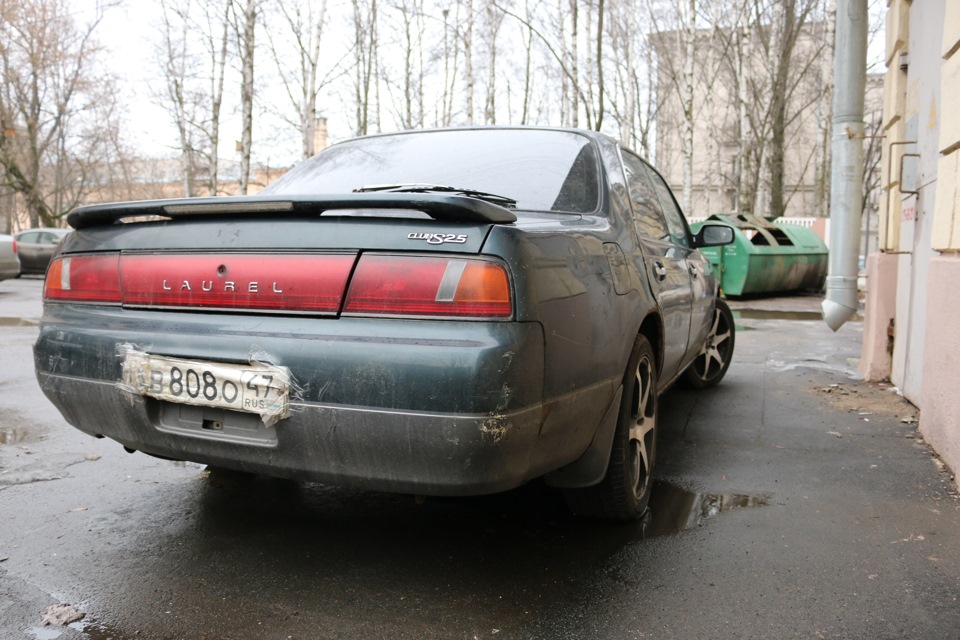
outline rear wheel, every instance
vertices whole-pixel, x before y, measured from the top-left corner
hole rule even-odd
[[[729,367],[733,355],[735,339],[735,327],[733,315],[725,300],[717,299],[713,322],[710,332],[703,345],[700,352],[685,372],[685,380],[691,386],[698,389],[708,388],[717,385],[724,377]]]
[[[625,376],[619,416],[606,475],[597,486],[564,491],[569,508],[577,515],[632,522],[644,514],[649,502],[656,448],[658,409],[656,361],[653,350],[647,338],[641,335],[636,339]]]

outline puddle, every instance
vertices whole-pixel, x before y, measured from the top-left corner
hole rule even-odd
[[[26,441],[31,436],[31,432],[27,429],[19,428],[0,428],[0,445],[5,444],[14,444]]]
[[[740,309],[733,311],[734,318],[753,320],[783,320],[806,321],[817,321],[822,319],[822,314],[818,311],[786,311],[755,309]]]
[[[50,481],[62,479],[67,476],[66,468],[84,462],[97,460],[97,456],[85,456],[78,454],[55,454],[47,455],[19,467],[0,471],[0,489],[10,486],[31,484],[38,482]]]
[[[120,633],[115,629],[107,625],[91,620],[86,619],[68,626],[72,629],[79,630],[84,634],[82,637],[88,640],[121,640],[130,637]]]
[[[0,327],[35,327],[39,325],[38,321],[22,318],[0,317]]]
[[[67,629],[80,633],[85,640],[123,640],[130,637],[119,633],[108,625],[84,618],[83,620],[64,626],[38,626],[25,630],[33,640],[57,640],[67,635],[71,638],[76,637],[75,633],[68,633]]]
[[[649,538],[674,534],[693,528],[723,512],[736,509],[769,506],[771,502],[771,495],[724,494],[694,493],[665,482],[655,481],[649,505],[650,510],[648,518],[644,523],[644,538]]]
[[[801,321],[822,321],[822,313],[819,311],[794,311],[759,309],[746,309],[737,309],[732,311],[734,318],[748,320],[778,320]],[[856,322],[864,320],[861,314],[855,314],[851,320]]]

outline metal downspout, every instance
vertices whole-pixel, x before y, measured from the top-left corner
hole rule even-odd
[[[836,331],[858,311],[857,276],[862,205],[864,109],[867,39],[867,0],[837,0],[835,45],[830,214],[831,219],[829,272],[826,282],[826,297],[822,304],[823,318],[832,331]]]

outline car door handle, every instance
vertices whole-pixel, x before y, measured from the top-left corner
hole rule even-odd
[[[654,272],[658,280],[659,281],[663,281],[666,277],[667,271],[662,262],[661,263],[659,260],[654,262]]]
[[[696,265],[690,264],[689,267],[689,271],[692,277],[696,278],[698,276],[699,272],[699,271]]]

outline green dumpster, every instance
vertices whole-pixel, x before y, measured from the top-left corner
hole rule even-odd
[[[774,224],[756,216],[740,215],[712,215],[705,222],[723,223],[734,229],[734,243],[725,246],[701,248],[701,252],[707,257],[718,271],[721,289],[725,295],[739,296],[807,290],[821,290],[827,274],[828,250],[824,242],[810,229],[798,225]],[[695,233],[704,222],[691,225]]]

